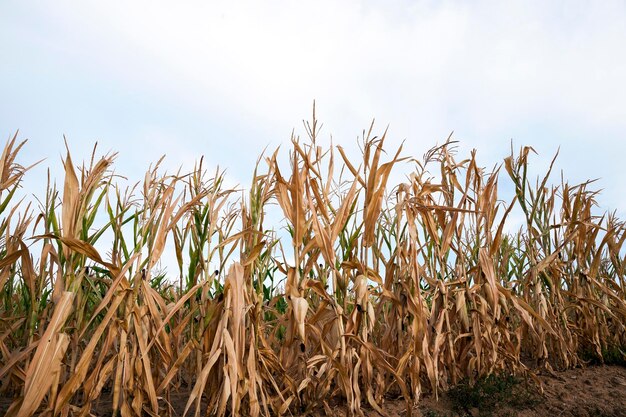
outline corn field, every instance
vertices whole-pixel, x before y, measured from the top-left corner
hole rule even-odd
[[[364,133],[358,158],[339,147],[318,147],[319,124],[315,119],[305,124],[307,138],[293,137],[287,149],[259,157],[249,185],[227,189],[223,171],[209,175],[200,159],[189,173],[165,174],[157,162],[135,187],[121,188],[113,171],[114,154],[94,155],[81,165],[75,165],[69,151],[64,159],[64,178],[59,188],[49,178],[47,190],[31,205],[14,197],[29,168],[17,163],[24,143],[13,137],[6,142],[0,163],[0,397],[13,399],[6,416],[89,416],[103,398],[110,402],[113,416],[180,415],[171,405],[172,394],[186,393],[185,415],[224,415],[271,416],[329,412],[333,403],[345,404],[350,415],[360,416],[366,407],[384,415],[383,404],[390,397],[406,400],[407,415],[424,394],[435,396],[458,383],[505,371],[535,379],[533,369],[551,370],[583,366],[590,357],[601,361],[606,352],[625,352],[626,338],[625,224],[613,214],[596,215],[593,183],[553,185],[549,178],[552,168],[537,179],[528,178],[529,146],[512,153],[493,172],[480,167],[475,151],[460,161],[450,140],[415,159],[403,154],[402,148],[384,152],[385,135],[375,136],[372,127]],[[178,268],[161,274],[157,265],[170,247]],[[398,165],[411,166],[411,173],[399,184],[389,184]],[[523,223],[515,233],[508,227],[512,210],[521,212]],[[510,202],[498,198],[499,182],[516,191]],[[279,212],[281,221],[270,223],[269,211]]]

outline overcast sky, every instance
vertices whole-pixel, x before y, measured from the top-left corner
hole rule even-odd
[[[24,164],[47,157],[25,183],[33,193],[42,194],[41,176],[49,166],[59,170],[65,133],[76,160],[85,158],[96,139],[103,151],[120,151],[116,171],[138,181],[149,164],[165,153],[168,167],[188,166],[203,153],[210,165],[227,168],[232,182],[248,183],[252,165],[263,148],[287,144],[293,128],[302,133],[302,119],[310,117],[312,101],[316,99],[325,139],[353,148],[362,129],[375,117],[379,133],[389,124],[389,149],[406,140],[405,153],[418,156],[454,131],[464,150],[477,148],[483,165],[491,166],[508,154],[510,143],[533,146],[540,154],[539,167],[561,146],[558,165],[573,182],[600,177],[599,186],[605,189],[600,205],[626,214],[624,157],[626,153],[626,7],[624,1],[568,1],[558,2],[352,1],[234,2],[80,1],[29,2],[7,1],[0,2],[0,132],[6,139],[18,129],[29,142],[20,160]]]

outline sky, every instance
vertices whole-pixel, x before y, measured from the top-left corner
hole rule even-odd
[[[557,166],[572,183],[598,177],[597,187],[605,189],[599,200],[601,210],[615,210],[626,218],[626,171],[623,160],[626,150],[626,3],[622,1],[382,1],[281,1],[243,2],[81,1],[29,2],[8,0],[0,3],[0,133],[7,139],[19,129],[19,137],[29,140],[19,160],[25,165],[45,157],[24,183],[26,191],[42,195],[46,169],[51,168],[59,182],[65,135],[76,162],[89,156],[95,140],[102,151],[119,151],[115,171],[138,182],[149,165],[165,154],[168,169],[189,167],[203,154],[210,170],[220,165],[232,183],[248,184],[252,167],[262,150],[288,144],[292,129],[303,135],[302,120],[310,118],[313,100],[323,127],[320,140],[344,146],[357,156],[357,138],[375,117],[377,134],[389,126],[387,149],[394,149],[404,141],[405,154],[419,156],[453,132],[463,154],[476,147],[480,163],[489,167],[501,162],[513,146],[531,145],[540,155],[533,158],[539,174],[560,147]]]

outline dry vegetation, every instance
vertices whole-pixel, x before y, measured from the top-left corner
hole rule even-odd
[[[306,123],[308,140],[292,139],[288,165],[281,162],[279,152],[260,159],[246,192],[224,188],[223,173],[208,177],[200,161],[190,174],[165,175],[156,164],[136,187],[121,190],[111,169],[115,155],[95,156],[78,169],[68,153],[64,161],[65,177],[61,191],[51,183],[37,208],[15,201],[15,192],[27,170],[15,161],[22,145],[14,137],[6,145],[0,161],[0,396],[14,398],[7,415],[88,416],[104,397],[110,401],[112,412],[123,416],[172,415],[171,397],[188,392],[187,415],[274,415],[329,411],[334,401],[345,403],[351,415],[361,415],[365,407],[381,412],[384,399],[403,398],[408,413],[424,394],[435,395],[463,381],[473,381],[501,372],[535,378],[531,368],[558,369],[577,367],[592,359],[623,357],[626,338],[625,225],[612,215],[593,216],[595,193],[588,184],[549,186],[548,173],[536,182],[526,178],[530,147],[508,157],[500,169],[490,173],[479,167],[474,154],[461,161],[456,160],[451,141],[429,151],[421,161],[404,158],[402,151],[383,153],[383,139],[365,131],[360,158],[349,157],[340,147],[325,150],[317,146],[317,122]],[[156,267],[167,245],[174,247],[179,269],[164,277]],[[413,164],[412,174],[400,185],[387,184],[393,167],[399,164]],[[506,220],[515,207],[526,219],[518,233],[507,233]],[[507,203],[498,200],[498,181],[512,181],[516,197]],[[266,224],[267,210],[280,210],[283,223]]]

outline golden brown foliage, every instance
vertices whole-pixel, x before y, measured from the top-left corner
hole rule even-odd
[[[533,376],[530,367],[569,368],[581,365],[589,355],[600,360],[606,352],[620,352],[626,344],[626,310],[623,248],[626,226],[610,214],[598,218],[593,212],[595,194],[588,184],[549,186],[549,172],[533,186],[526,176],[531,147],[505,159],[504,166],[516,194],[509,203],[498,200],[500,171],[487,172],[478,165],[475,152],[459,163],[454,157],[453,141],[432,149],[418,162],[405,182],[389,187],[392,169],[406,160],[400,148],[384,162],[383,138],[372,137],[372,127],[364,136],[362,157],[357,165],[341,147],[325,150],[317,145],[317,120],[307,125],[308,142],[293,137],[288,170],[281,166],[278,150],[257,164],[247,197],[239,199],[237,190],[223,189],[223,173],[207,178],[201,161],[189,175],[160,175],[159,164],[149,170],[142,184],[121,191],[110,171],[115,155],[93,158],[77,172],[68,151],[62,196],[50,185],[38,213],[11,200],[27,169],[16,164],[15,137],[8,142],[0,160],[0,383],[0,394],[15,398],[7,416],[89,415],[99,398],[111,398],[113,413],[129,416],[172,414],[169,395],[180,390],[190,392],[185,414],[268,416],[328,409],[333,400],[346,401],[351,415],[361,415],[366,404],[384,415],[382,404],[388,396],[403,396],[408,412],[425,392],[436,393],[465,379],[472,380],[501,371]],[[179,265],[176,277],[159,274],[158,263],[169,244]],[[518,210],[525,220],[517,233],[506,227],[511,211]],[[266,213],[279,209],[284,222],[266,225]],[[106,257],[95,248],[105,247]]]

